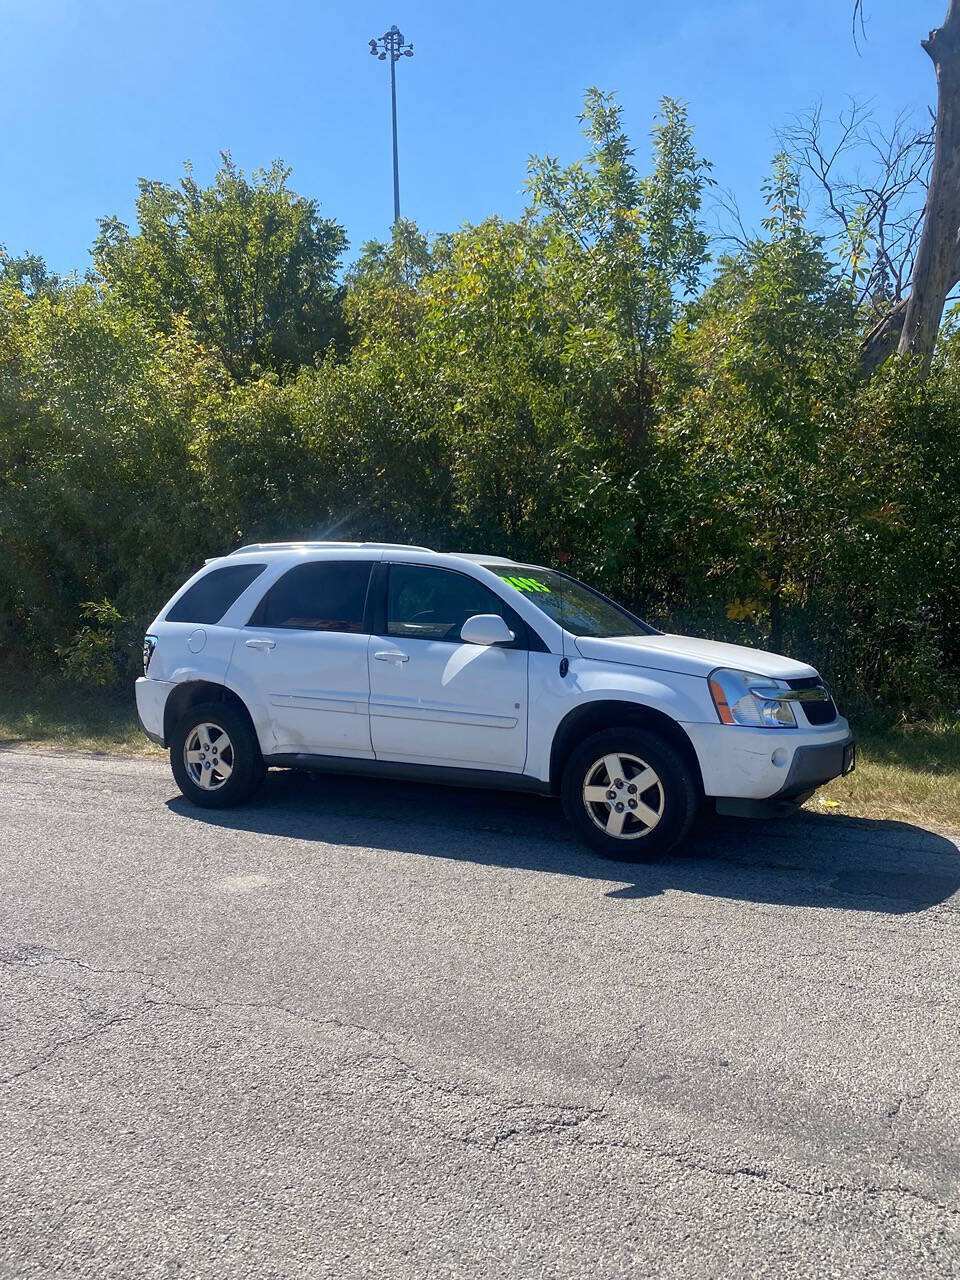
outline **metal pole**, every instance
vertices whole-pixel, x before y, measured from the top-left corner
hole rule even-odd
[[[370,53],[381,61],[390,59],[392,124],[394,208],[394,228],[400,219],[398,139],[396,88],[396,63],[401,56],[412,57],[414,52],[412,43],[405,44],[400,29],[395,24],[380,37],[368,41]]]
[[[399,179],[398,158],[398,143],[396,89],[395,66],[398,54],[391,45],[389,53],[390,59],[392,116],[393,164],[394,206],[394,224],[398,223],[400,219]]]

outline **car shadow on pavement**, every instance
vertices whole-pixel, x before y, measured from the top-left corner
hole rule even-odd
[[[282,770],[270,772],[260,793],[244,807],[226,810],[200,809],[178,796],[166,802],[175,815],[226,831],[249,832],[278,838],[372,849],[578,877],[603,883],[609,897],[623,901],[675,891],[771,904],[903,914],[919,912],[946,901],[960,892],[960,845],[942,835],[908,823],[827,815],[805,810],[774,822],[701,817],[681,850],[642,865],[621,863],[593,856],[569,831],[557,801],[536,796]]]

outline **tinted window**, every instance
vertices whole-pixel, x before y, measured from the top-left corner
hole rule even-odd
[[[422,566],[390,565],[387,610],[387,631],[388,635],[436,640],[458,640],[463,623],[474,614],[497,614],[505,619],[519,639],[521,622],[505,603],[475,579],[457,572]]]
[[[372,562],[350,561],[315,561],[295,566],[273,585],[250,620],[252,625],[354,633],[362,633],[364,606]]]
[[[574,635],[594,637],[634,636],[658,634],[655,629],[622,609],[611,600],[584,584],[564,574],[542,568],[513,565],[491,565],[485,566],[516,589],[552,619]]]
[[[266,564],[240,564],[213,569],[196,582],[181,596],[167,613],[164,620],[172,622],[186,622],[212,625],[218,622],[242,593],[265,570]]]

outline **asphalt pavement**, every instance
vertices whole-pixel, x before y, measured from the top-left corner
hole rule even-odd
[[[923,827],[809,813],[779,824],[701,822],[682,854],[639,868],[598,860],[574,841],[553,802],[537,798],[275,772],[254,805],[220,814],[188,806],[161,760],[0,750],[0,1276],[7,1277],[572,1277],[903,1277],[960,1275],[960,847]]]

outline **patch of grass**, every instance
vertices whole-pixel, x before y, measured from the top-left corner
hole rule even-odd
[[[147,739],[138,726],[133,688],[119,692],[81,688],[66,681],[50,679],[29,686],[16,676],[5,673],[0,677],[0,743],[7,746],[16,745],[142,755],[161,754],[161,749]]]
[[[856,772],[846,778],[838,779],[816,793],[807,804],[813,810],[909,822],[960,832],[960,715],[918,722],[896,721],[890,716],[873,715],[852,718],[859,754]],[[6,674],[0,677],[0,744],[160,756],[163,752],[143,735],[137,724],[133,688],[119,692],[80,688],[68,681],[53,679],[33,685]]]
[[[831,783],[813,796],[806,806],[812,809],[931,825],[960,832],[960,715],[916,722],[898,721],[877,715],[851,718],[858,745],[858,763],[854,773]]]

